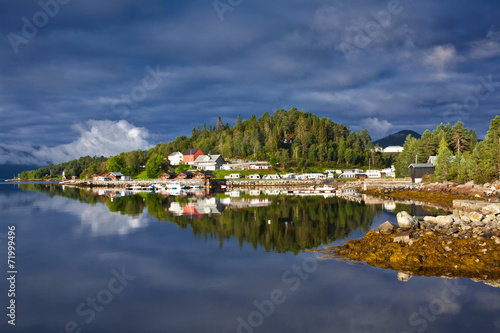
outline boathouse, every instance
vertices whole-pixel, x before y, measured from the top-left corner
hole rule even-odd
[[[420,183],[423,177],[428,174],[433,174],[435,171],[435,166],[431,164],[425,163],[413,163],[415,164],[410,164],[408,168],[410,168],[411,172],[411,178],[413,183]]]
[[[176,178],[177,174],[175,173],[163,173],[158,177],[161,179],[165,180],[169,179],[173,179]]]

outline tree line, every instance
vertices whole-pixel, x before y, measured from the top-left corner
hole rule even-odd
[[[496,116],[491,122],[485,140],[479,141],[474,130],[465,128],[463,122],[456,122],[454,126],[441,124],[433,131],[426,130],[420,139],[416,139],[410,136],[406,139],[403,152],[397,156],[395,165],[397,177],[407,177],[411,174],[408,166],[412,163],[427,163],[429,156],[436,156],[435,167],[435,173],[430,180],[441,181],[452,181],[463,183],[470,181],[474,181],[481,184],[498,180],[500,173],[500,117]]]
[[[148,177],[155,178],[160,173],[169,168],[166,157],[177,150],[182,153],[191,148],[199,148],[206,154],[221,154],[225,159],[238,158],[268,160],[273,164],[282,168],[304,171],[311,167],[350,167],[370,165],[381,168],[389,166],[394,162],[392,155],[375,152],[371,137],[366,129],[357,132],[351,131],[349,127],[315,115],[292,107],[292,110],[276,110],[272,115],[266,112],[259,119],[255,114],[245,121],[239,114],[235,126],[223,123],[220,116],[214,126],[205,124],[192,129],[191,136],[181,136],[168,143],[160,143],[147,151],[138,150],[119,154],[109,158],[88,156],[65,163],[22,173],[19,178],[28,179],[38,179],[49,175],[53,177],[66,171],[66,175],[75,175],[85,178],[96,172],[119,172],[130,175],[137,175],[146,169]]]

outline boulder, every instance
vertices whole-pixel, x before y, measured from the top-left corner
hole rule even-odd
[[[425,216],[424,219],[425,222],[432,223],[436,224],[437,222],[437,221],[436,217],[432,216]]]
[[[483,218],[483,214],[476,212],[471,212],[468,216],[472,223],[473,222],[480,222]]]
[[[378,227],[378,231],[382,234],[390,234],[399,227],[388,221],[386,221]]]
[[[397,279],[400,281],[405,282],[409,281],[412,278],[413,274],[414,273],[409,272],[399,271],[397,275]]]
[[[500,203],[494,203],[496,204],[492,204],[485,207],[483,207],[482,212],[485,215],[495,215],[500,214]]]
[[[397,213],[397,217],[398,225],[402,228],[413,228],[418,226],[418,222],[411,216],[406,212],[404,211]]]
[[[453,217],[451,216],[438,216],[437,219],[438,226],[439,225],[443,227],[448,227],[452,225],[454,221]]]
[[[400,242],[406,243],[406,244],[410,243],[410,232],[407,231],[399,233],[394,236],[393,242],[399,243]]]

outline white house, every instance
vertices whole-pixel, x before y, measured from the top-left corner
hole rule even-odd
[[[342,174],[342,170],[338,170],[339,169],[335,170],[325,170],[324,173],[338,174],[338,175]]]
[[[260,180],[261,178],[262,177],[258,174],[253,174],[251,175],[250,175],[246,177],[247,179],[256,180]]]
[[[275,174],[270,174],[263,176],[263,179],[272,180],[278,180],[280,179],[279,175]]]
[[[199,155],[195,160],[193,164],[197,169],[204,170],[209,170],[211,171],[218,170],[225,162],[221,155]]]
[[[229,164],[225,164],[221,166],[220,169],[221,170],[232,170],[232,166]]]
[[[400,146],[389,146],[385,148],[384,148],[383,152],[386,153],[399,153],[403,152],[404,148]]]
[[[183,160],[183,155],[182,153],[177,151],[171,154],[167,157],[170,163],[170,165],[179,165]]]
[[[241,174],[237,173],[232,173],[234,174],[231,174],[227,176],[225,176],[225,179],[237,179],[241,178]]]
[[[384,173],[386,177],[395,177],[395,170],[394,166],[389,167],[391,168],[386,168],[381,170],[381,172],[383,175]]]
[[[368,178],[381,178],[381,171],[379,170],[367,170],[365,174],[366,174]]]
[[[280,176],[284,179],[295,179],[297,176],[297,174],[285,174]]]
[[[438,156],[429,156],[427,163],[430,164],[435,165],[437,157]]]
[[[298,179],[305,180],[324,180],[326,179],[326,175],[319,173],[309,173],[307,174],[302,174],[297,177]]]

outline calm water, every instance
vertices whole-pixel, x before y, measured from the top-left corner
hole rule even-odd
[[[217,197],[196,199],[164,197],[154,194],[120,197],[120,193],[103,193],[101,197],[86,191],[52,186],[1,184],[0,189],[0,257],[1,267],[0,298],[3,311],[0,332],[308,332],[472,332],[500,332],[500,289],[467,279],[447,280],[439,278],[413,277],[407,282],[398,281],[397,272],[331,260],[316,259],[315,254],[307,250],[356,238],[387,220],[395,222],[395,213],[384,209],[382,205],[362,205],[336,198],[281,198],[261,196],[257,199]],[[16,326],[8,325],[7,240],[8,226],[16,226]]]

